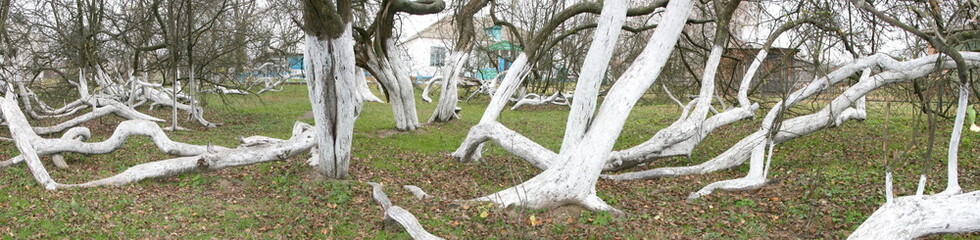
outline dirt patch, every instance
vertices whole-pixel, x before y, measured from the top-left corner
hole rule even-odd
[[[373,135],[379,138],[385,138],[389,136],[401,133],[403,132],[393,128],[391,129],[386,129],[374,131],[372,134]]]
[[[313,119],[314,117],[314,115],[312,111],[307,111],[307,112],[298,118],[299,119]]]

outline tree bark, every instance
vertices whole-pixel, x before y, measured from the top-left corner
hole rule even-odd
[[[643,52],[611,89],[589,129],[577,144],[560,153],[555,159],[556,164],[540,174],[521,184],[481,198],[476,200],[491,201],[503,206],[514,205],[532,208],[546,208],[569,204],[575,204],[594,211],[611,211],[615,213],[622,213],[607,204],[596,195],[595,185],[606,159],[628,116],[628,112],[660,73],[675,45],[693,5],[691,1],[677,0],[669,3],[660,26],[655,32]],[[610,1],[605,1],[601,18],[624,17],[627,3],[623,1]],[[600,20],[600,24],[612,22]]]
[[[354,124],[361,107],[361,97],[356,89],[354,52],[351,22],[352,16],[351,1],[304,0],[304,17],[306,37],[304,63],[309,92],[314,115],[317,149],[315,164],[321,174],[334,179],[344,179],[348,177],[348,171]]]
[[[356,82],[358,86],[358,91],[361,97],[364,102],[376,102],[383,103],[383,101],[379,98],[373,94],[368,85],[363,70],[358,68],[355,72]]]
[[[385,55],[379,55],[371,51],[367,51],[368,56],[367,66],[386,90],[389,102],[391,105],[397,129],[403,131],[411,131],[421,127],[417,114],[414,96],[414,88],[412,83],[401,67],[400,62],[397,58],[393,59]]]
[[[887,85],[925,76],[940,69],[957,68],[957,63],[949,59],[940,59],[938,55],[931,55],[905,62],[898,62],[889,58],[878,59],[878,64],[887,71],[871,76],[868,70],[859,82],[845,91],[822,110],[813,114],[795,118],[780,124],[779,132],[771,140],[766,136],[775,118],[774,114],[778,114],[785,108],[773,108],[763,123],[763,128],[754,135],[760,136],[759,142],[752,146],[750,172],[745,178],[729,180],[713,183],[690,195],[689,198],[697,198],[711,193],[715,190],[746,190],[759,188],[765,184],[765,178],[767,174],[768,164],[762,161],[762,149],[763,143],[773,145],[828,127],[838,126],[848,119],[863,119],[867,114],[850,107],[869,92]],[[813,88],[807,87],[791,95],[785,101],[795,103],[832,85],[830,82],[826,86]],[[969,52],[960,52],[968,68],[975,68],[980,67],[980,54]],[[951,172],[956,170],[956,162],[951,160],[950,164]],[[847,68],[855,65],[847,65],[838,70],[848,72]],[[789,133],[780,138],[781,133]],[[949,192],[954,194],[959,192]]]
[[[980,201],[980,191],[954,195],[910,196],[897,198],[891,203],[887,203],[877,210],[850,235],[847,239],[914,239],[931,234],[944,233],[960,233],[980,231],[980,208],[976,208],[976,203]]]
[[[447,122],[459,117],[456,113],[458,100],[458,86],[460,74],[464,65],[469,58],[475,41],[474,40],[476,33],[473,21],[473,16],[475,15],[488,4],[489,0],[470,0],[460,6],[454,14],[457,37],[453,50],[447,63],[440,72],[443,79],[443,83],[438,104],[428,122]]]

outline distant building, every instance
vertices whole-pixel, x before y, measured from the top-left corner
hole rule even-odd
[[[398,44],[399,51],[404,61],[406,70],[410,77],[414,78],[416,82],[433,77],[448,61],[457,36],[455,25],[451,16],[447,16],[422,30]],[[513,56],[520,51],[521,47],[511,43],[514,38],[508,29],[493,25],[489,18],[475,18],[474,28],[483,30],[483,34],[478,33],[475,37],[476,43],[474,47],[474,52],[464,68],[464,76],[485,79],[496,77],[497,73],[506,69],[513,60]]]
[[[812,68],[810,63],[800,60],[795,57],[799,50],[787,48],[770,48],[766,58],[756,73],[752,83],[752,88],[757,92],[768,94],[777,94],[786,93],[801,87],[812,79],[812,74],[807,69]],[[717,77],[720,89],[735,95],[746,72],[761,49],[757,48],[728,48],[720,63]]]

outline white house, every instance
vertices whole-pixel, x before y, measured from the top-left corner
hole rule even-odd
[[[397,45],[400,56],[404,59],[405,67],[411,77],[415,78],[417,82],[432,77],[441,67],[445,65],[457,37],[452,16],[446,16],[402,41]],[[483,17],[477,17],[474,26],[477,30],[482,29],[483,33],[477,33],[476,38],[478,42],[473,51],[495,51],[488,46],[498,47],[502,45],[511,46],[509,40],[514,39],[508,31],[500,26],[494,26],[489,18]],[[486,54],[473,54],[466,67],[471,75],[480,69],[491,68],[497,68],[498,63]],[[500,56],[513,56],[509,53],[499,53]],[[505,65],[508,60],[499,60]]]

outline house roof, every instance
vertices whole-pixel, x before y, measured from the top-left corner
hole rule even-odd
[[[456,30],[454,24],[454,20],[452,15],[449,15],[442,18],[420,31],[416,34],[405,39],[403,43],[422,38],[429,39],[437,39],[456,40]],[[492,19],[488,17],[474,17],[474,26],[477,31],[478,36],[482,36],[482,29],[489,27],[494,26]],[[509,40],[513,38],[509,32],[509,29],[504,28],[504,40]]]

